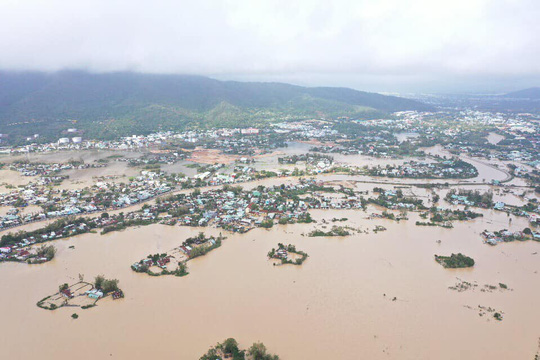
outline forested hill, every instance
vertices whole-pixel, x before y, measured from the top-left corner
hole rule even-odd
[[[179,129],[188,126],[245,126],[288,118],[327,117],[347,116],[362,118],[368,118],[399,110],[429,110],[428,106],[417,101],[342,88],[318,87],[311,88],[279,83],[265,83],[222,81],[200,76],[139,74],[135,73],[113,73],[97,74],[75,71],[64,71],[55,73],[34,73],[0,72],[0,132],[13,134],[34,132],[54,132],[75,124],[89,134],[103,137],[153,131],[160,129]]]

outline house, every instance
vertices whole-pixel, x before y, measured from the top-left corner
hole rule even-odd
[[[495,203],[494,208],[496,210],[501,210],[505,207],[505,203],[500,201],[499,201]]]
[[[169,257],[165,257],[163,258],[162,258],[157,261],[157,265],[162,268],[163,268],[170,262],[170,258]]]
[[[93,289],[85,292],[85,293],[89,298],[96,299],[96,300],[102,298],[104,294],[103,293],[103,292],[97,289]]]
[[[61,294],[69,299],[73,298],[74,296],[70,289],[68,288],[69,289],[65,289],[61,290]]]
[[[277,257],[285,259],[287,258],[288,254],[287,250],[283,248],[281,248],[276,251],[276,253]]]
[[[532,223],[540,224],[540,215],[536,214],[530,214],[529,217],[529,221]]]

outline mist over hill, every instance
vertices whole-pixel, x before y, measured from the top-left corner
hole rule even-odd
[[[221,81],[202,76],[141,74],[128,72],[96,74],[78,71],[63,71],[54,73],[24,72],[0,72],[0,132],[17,135],[32,132],[57,132],[68,127],[78,127],[95,137],[107,137],[160,130],[177,129],[190,127],[231,126],[248,126],[288,119],[347,116],[355,118],[371,118],[402,110],[430,110],[429,106],[418,101],[343,88],[319,87],[304,87],[281,83],[268,83]]]

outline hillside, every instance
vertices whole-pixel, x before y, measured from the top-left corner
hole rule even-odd
[[[176,129],[198,126],[244,126],[289,118],[303,118],[315,116],[345,116],[368,118],[399,110],[426,110],[428,106],[417,101],[342,88],[317,87],[311,88],[279,83],[260,83],[221,81],[201,76],[118,73],[95,74],[71,71],[53,73],[28,73],[0,72],[0,132],[16,136],[35,132],[56,134],[63,129],[75,126],[85,130],[89,136],[110,137],[132,133],[141,133],[163,129]]]
[[[532,87],[534,88],[530,88],[505,94],[504,97],[508,98],[519,99],[528,99],[535,100],[540,99],[540,87]]]

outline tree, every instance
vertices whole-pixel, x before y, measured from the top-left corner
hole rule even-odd
[[[262,221],[260,226],[264,228],[269,228],[273,227],[274,224],[272,220],[270,219],[266,219]]]
[[[400,208],[400,213],[402,218],[407,218],[408,212],[407,208],[402,208],[401,210]]]
[[[227,338],[223,343],[223,351],[227,354],[231,354],[239,352],[238,343],[234,338]]]
[[[103,275],[99,275],[95,277],[94,286],[98,289],[102,289],[103,283],[105,280],[104,276]]]
[[[43,257],[49,260],[53,259],[54,257],[56,252],[56,248],[52,245],[47,246],[43,245],[37,249],[37,252],[36,252],[39,257]]]
[[[247,353],[252,356],[254,360],[264,360],[266,356],[267,349],[263,343],[254,343],[250,348]]]
[[[118,284],[119,280],[115,279],[105,279],[103,282],[102,286],[102,290],[105,294],[113,291],[117,291],[118,289]]]
[[[174,272],[176,276],[183,276],[188,274],[186,262],[184,261],[180,262],[178,262],[178,267],[176,271]]]
[[[279,360],[279,357],[276,355],[272,355],[267,353],[267,351],[266,346],[262,343],[255,343],[249,348],[248,353],[252,358],[254,360]]]

